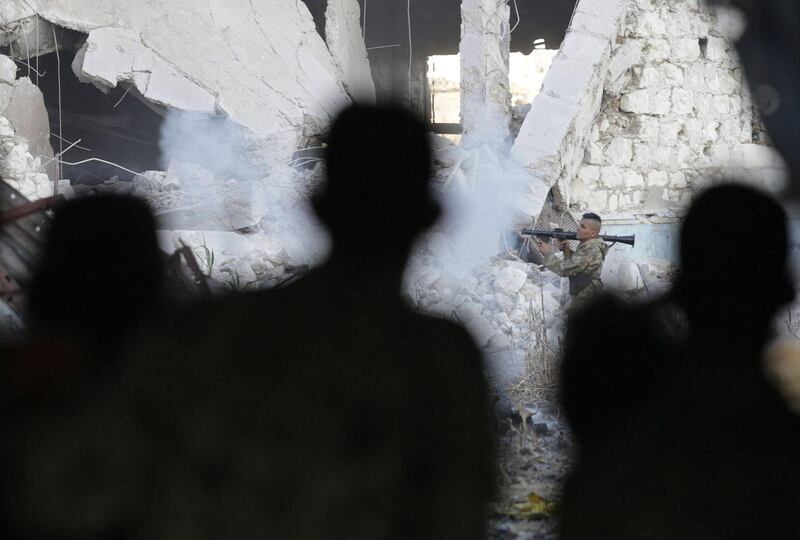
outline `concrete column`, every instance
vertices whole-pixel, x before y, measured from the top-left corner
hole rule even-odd
[[[467,148],[485,144],[498,151],[507,151],[511,113],[511,98],[509,77],[510,29],[510,8],[506,0],[463,0],[461,6],[462,20],[460,50],[461,76],[461,119],[464,135],[462,143]]]

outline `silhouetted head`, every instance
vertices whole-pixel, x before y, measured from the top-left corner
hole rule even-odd
[[[748,333],[755,336],[764,331],[778,308],[794,298],[794,288],[790,279],[788,264],[788,233],[786,212],[772,197],[749,187],[734,185],[727,185],[710,189],[701,194],[691,206],[682,228],[680,246],[682,269],[674,290],[676,300],[687,312],[692,332],[728,333],[733,338],[746,337]],[[736,331],[746,332],[737,336]]]
[[[97,196],[69,201],[57,209],[38,269],[31,285],[28,308],[31,325],[35,330],[78,338],[91,348],[108,349],[147,313],[153,308],[160,292],[162,272],[162,259],[157,244],[154,217],[146,204],[137,198],[114,196]]]
[[[366,254],[405,252],[418,235],[433,224],[439,214],[439,205],[434,201],[429,186],[432,164],[432,155],[426,125],[407,110],[397,107],[377,107],[354,105],[344,110],[333,123],[326,153],[328,180],[314,198],[314,209],[331,232],[335,251],[342,250]]]
[[[796,127],[800,119],[800,58],[796,53],[800,48],[800,3],[795,0],[711,0],[712,5],[732,6],[742,10],[747,20],[745,31],[737,43],[737,47],[755,103],[759,109],[772,141],[789,164],[796,179],[800,173],[800,139],[796,134]],[[800,185],[796,182],[792,187],[795,194],[800,194]]]

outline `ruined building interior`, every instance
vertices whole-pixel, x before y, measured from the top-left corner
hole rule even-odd
[[[748,91],[733,45],[745,26],[739,13],[693,0],[291,0],[210,2],[200,11],[192,0],[168,2],[113,0],[4,0],[0,5],[0,178],[32,202],[56,194],[69,198],[101,193],[125,193],[144,198],[158,215],[161,245],[167,253],[189,245],[203,273],[223,289],[271,288],[321,261],[328,248],[325,234],[308,212],[307,197],[324,176],[322,158],[327,127],[337,111],[351,102],[402,102],[429,121],[435,154],[435,184],[446,210],[446,218],[417,245],[406,279],[406,294],[418,309],[461,321],[483,350],[496,388],[514,387],[528,378],[534,351],[557,350],[564,323],[565,286],[560,277],[521,260],[500,240],[505,233],[532,224],[575,229],[575,218],[590,210],[603,216],[605,234],[636,235],[636,246],[613,246],[603,269],[606,286],[644,297],[663,291],[679,267],[674,240],[687,205],[702,187],[733,177],[776,193],[786,181],[785,166],[762,129],[758,114],[772,114],[770,96]],[[541,78],[530,75],[533,58],[540,58]],[[545,410],[529,410],[535,418],[550,418]],[[9,322],[18,315],[4,309]]]

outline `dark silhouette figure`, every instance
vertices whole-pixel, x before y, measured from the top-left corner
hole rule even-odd
[[[787,221],[785,211],[770,197],[750,188],[732,185],[710,189],[698,197],[686,217],[680,241],[682,272],[670,297],[649,306],[632,307],[609,301],[591,306],[572,321],[565,361],[564,402],[579,441],[579,460],[565,486],[562,538],[796,538],[800,532],[800,423],[765,377],[762,362],[765,345],[771,337],[770,323],[777,310],[795,296],[787,265]],[[612,337],[631,332],[626,341],[608,342],[607,349],[597,354],[599,366],[587,368],[596,377],[592,384],[574,373],[591,362],[583,338],[596,345],[603,324],[612,325]],[[688,323],[685,336],[674,329]],[[592,402],[579,395],[585,389]]]
[[[72,528],[87,532],[80,538],[104,538],[119,530],[125,538],[257,539],[466,539],[483,537],[494,475],[489,406],[479,352],[462,327],[416,313],[401,300],[401,278],[413,241],[438,217],[439,209],[429,190],[431,155],[425,125],[403,109],[354,106],[345,110],[332,126],[327,154],[328,180],[312,201],[322,221],[331,229],[333,253],[321,267],[281,289],[221,298],[165,317],[127,362],[127,372],[108,389],[96,430],[113,429],[114,442],[89,440],[77,453],[91,455],[113,473],[109,481],[90,471],[81,491],[106,502],[101,510],[71,501],[74,512],[38,505],[35,518],[24,510],[36,497],[32,488],[17,506],[19,523],[43,536]],[[127,459],[119,459],[116,448],[126,448]],[[96,518],[77,520],[92,510]]]
[[[110,515],[104,510],[130,507],[125,501],[138,494],[137,439],[132,422],[122,415],[113,396],[118,389],[122,366],[121,357],[126,345],[159,309],[163,258],[157,246],[154,217],[145,203],[131,197],[101,196],[71,201],[58,207],[28,297],[29,335],[6,351],[0,373],[0,416],[4,425],[0,449],[0,538],[125,538],[117,533],[119,515]]]
[[[57,209],[41,260],[29,290],[27,316],[30,333],[29,339],[11,351],[12,382],[22,389],[31,384],[30,390],[47,393],[47,388],[32,388],[51,379],[68,378],[79,373],[86,375],[111,364],[126,339],[135,333],[156,309],[161,291],[163,257],[158,249],[153,215],[145,202],[131,197],[100,196],[67,202]]]

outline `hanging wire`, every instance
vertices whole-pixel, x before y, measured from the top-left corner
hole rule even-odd
[[[517,19],[517,20],[513,27],[510,29],[509,34],[513,33],[513,32],[521,22],[521,19],[517,3],[517,0],[513,0],[514,7]]]
[[[64,150],[63,145],[62,105],[61,70],[60,55],[58,42],[56,34],[55,25],[52,29],[55,45],[55,49],[57,61],[58,100],[58,109],[59,131],[59,155],[63,154]],[[61,166],[62,162],[58,159],[57,176],[54,183],[54,195],[58,195],[58,182],[62,176],[62,170]]]
[[[412,65],[413,55],[412,36],[411,15],[410,17],[411,0],[407,0],[407,13],[408,35],[409,52],[408,69],[408,105],[411,109],[411,83]]]
[[[367,15],[367,8],[368,0],[364,0],[364,5],[362,21],[362,39],[365,43],[366,45],[366,37]]]
[[[117,108],[125,98],[131,90],[135,84],[131,83],[129,85],[123,94],[118,101],[114,104],[112,108]]]
[[[74,166],[81,165],[90,162],[98,162],[113,166],[125,171],[133,174],[139,176],[141,176],[143,173],[132,170],[112,162],[98,158],[90,158],[76,162],[69,162],[58,160],[58,163],[65,165]]]

